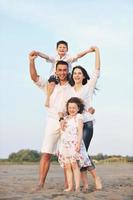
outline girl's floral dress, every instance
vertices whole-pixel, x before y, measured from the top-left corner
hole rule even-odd
[[[76,149],[76,145],[78,140],[78,120],[81,119],[82,119],[82,115],[78,113],[77,115],[71,118],[66,117],[66,124],[67,126],[64,131],[61,132],[61,136],[59,141],[58,152],[58,159],[61,166],[62,167],[64,167],[65,164],[76,162],[78,161],[79,166],[80,168],[83,167],[91,166],[91,163],[87,153],[85,147],[83,140],[82,139],[80,151],[78,152],[74,149]]]

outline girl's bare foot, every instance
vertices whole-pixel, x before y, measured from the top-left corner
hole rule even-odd
[[[73,191],[73,188],[68,188],[63,191],[65,192],[69,192]]]
[[[78,188],[80,187],[76,188],[75,192],[76,190],[76,192],[80,192],[80,188]]]

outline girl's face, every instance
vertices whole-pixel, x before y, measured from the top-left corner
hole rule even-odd
[[[76,103],[69,103],[68,106],[68,112],[70,116],[74,116],[78,113],[79,109]]]
[[[73,72],[73,79],[76,85],[77,84],[82,84],[84,78],[85,78],[81,70],[82,69],[76,68]]]

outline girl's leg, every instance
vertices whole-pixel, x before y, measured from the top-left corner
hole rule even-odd
[[[80,191],[80,169],[77,162],[74,162],[70,165],[72,165],[72,169],[74,176],[75,184],[77,193],[78,192]]]
[[[66,192],[74,190],[73,189],[73,175],[71,165],[71,163],[65,165],[65,170],[67,182],[68,186],[67,189],[63,190],[66,191],[68,191]]]

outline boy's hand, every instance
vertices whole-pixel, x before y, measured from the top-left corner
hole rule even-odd
[[[32,51],[29,55],[29,60],[31,60],[31,61],[37,58],[37,56],[35,52],[36,51]]]
[[[91,106],[88,110],[89,113],[94,114],[95,113],[95,109],[92,107]]]

